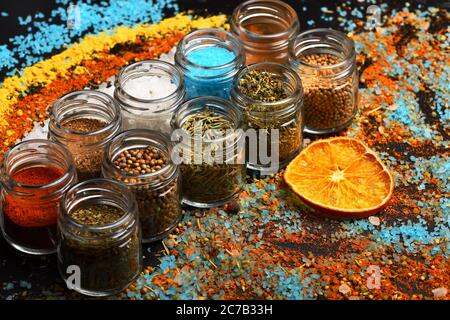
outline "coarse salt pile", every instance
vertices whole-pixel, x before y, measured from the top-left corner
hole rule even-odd
[[[124,89],[126,93],[135,98],[146,100],[155,100],[164,98],[170,95],[176,91],[177,86],[172,80],[167,77],[161,76],[151,75],[149,76],[144,76],[132,79],[131,79],[124,84]]]

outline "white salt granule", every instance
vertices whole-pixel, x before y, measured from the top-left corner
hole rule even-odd
[[[131,96],[137,98],[147,100],[151,100],[164,98],[176,91],[177,87],[175,83],[173,83],[169,77],[160,76],[154,75],[149,76],[144,76],[128,80],[124,85],[124,91]]]

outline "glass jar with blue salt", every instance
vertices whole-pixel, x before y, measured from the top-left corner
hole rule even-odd
[[[178,43],[175,55],[175,63],[184,73],[186,85],[187,98],[193,98],[203,96],[216,96],[228,99],[234,76],[245,64],[245,53],[243,47],[237,38],[225,30],[212,28],[193,31],[187,35]]]

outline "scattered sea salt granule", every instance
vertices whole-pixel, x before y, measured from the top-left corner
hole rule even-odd
[[[175,92],[177,88],[176,84],[172,82],[170,78],[162,76],[150,75],[152,76],[144,76],[128,80],[124,85],[124,91],[131,96],[137,98],[141,99],[148,100],[160,99],[166,97]]]
[[[375,226],[379,226],[380,224],[380,218],[376,216],[370,216],[368,219],[371,224]]]
[[[437,288],[432,290],[434,297],[438,298],[439,297],[444,297],[446,296],[448,291],[447,288],[443,287],[439,287],[441,288]]]
[[[346,284],[341,284],[339,288],[339,292],[345,295],[347,295],[351,292],[351,288]]]

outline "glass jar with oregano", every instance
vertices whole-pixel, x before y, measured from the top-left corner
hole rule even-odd
[[[80,293],[91,296],[105,296],[118,293],[128,286],[142,270],[142,259],[141,236],[136,202],[132,193],[124,184],[116,181],[104,179],[95,179],[82,182],[69,189],[63,201],[62,209],[58,218],[58,268],[62,277],[70,288]],[[75,274],[80,278],[70,277]]]
[[[183,202],[194,207],[207,208],[223,205],[238,195],[241,189],[245,175],[245,147],[244,133],[242,129],[242,113],[239,108],[223,98],[207,96],[193,99],[186,102],[177,109],[172,119],[172,139],[177,141],[173,154],[174,160],[180,163],[180,169],[182,177],[182,184]]]
[[[291,68],[275,63],[264,62],[251,65],[241,70],[235,79],[231,94],[231,100],[242,109],[245,123],[247,127],[247,168],[257,171],[263,174],[271,174],[283,167],[299,152],[303,144],[303,120],[302,116],[303,98],[303,91],[300,78]]]
[[[65,95],[58,99],[51,107],[49,127],[49,139],[63,144],[68,148],[72,155],[77,169],[78,179],[82,181],[89,179],[101,177],[101,166],[103,159],[105,147],[112,137],[120,131],[121,127],[121,116],[120,109],[115,100],[108,95],[104,93],[92,90],[81,90],[72,92]]]
[[[137,202],[142,231],[142,242],[150,242],[160,240],[169,234],[177,225],[182,218],[180,180],[178,166],[171,161],[172,144],[168,135],[147,129],[133,129],[124,132],[115,137],[107,147],[106,155],[103,165],[103,176],[125,183],[134,194]]]
[[[290,45],[290,63],[300,76],[304,89],[304,104],[305,132],[312,134],[328,134],[340,131],[350,125],[357,111],[358,75],[356,64],[356,53],[353,41],[344,33],[330,29],[314,29],[300,33]]]

